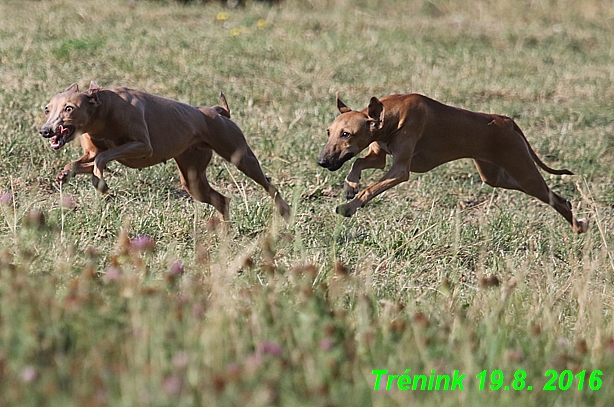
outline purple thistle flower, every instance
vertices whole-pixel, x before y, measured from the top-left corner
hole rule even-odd
[[[165,392],[169,395],[177,395],[180,393],[183,386],[183,382],[181,378],[175,375],[169,376],[164,379],[162,383],[162,387]]]
[[[173,276],[180,276],[184,274],[184,268],[182,263],[178,261],[174,262],[173,262],[170,268],[170,274]]]
[[[0,194],[0,204],[5,205],[7,206],[12,204],[13,200],[13,195],[7,192],[8,193],[4,193]]]
[[[134,238],[130,240],[130,247],[134,250],[140,252],[153,251],[155,247],[155,241],[147,235],[141,235],[141,236]]]
[[[264,340],[266,341],[261,342],[259,348],[261,352],[265,354],[269,354],[273,356],[280,356],[282,353],[282,347],[278,344],[274,342],[268,341]]]
[[[31,366],[26,366],[22,371],[20,376],[23,382],[29,383],[33,381],[38,377],[38,373],[35,367]]]
[[[321,340],[319,344],[320,349],[327,351],[329,351],[333,346],[333,342],[331,339],[325,338]]]
[[[76,203],[74,197],[71,195],[64,195],[61,200],[61,205],[63,208],[71,210],[76,208]]]
[[[119,279],[121,275],[122,271],[119,268],[111,266],[107,268],[105,273],[103,277],[105,279],[108,281],[115,281]]]

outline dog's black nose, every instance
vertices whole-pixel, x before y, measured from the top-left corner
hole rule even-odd
[[[318,163],[321,167],[328,168],[328,164],[327,160],[322,157],[318,158]]]
[[[45,138],[50,138],[53,134],[52,129],[48,127],[44,127],[39,130],[40,135]]]

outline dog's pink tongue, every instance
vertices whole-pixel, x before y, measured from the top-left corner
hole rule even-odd
[[[60,143],[58,139],[58,136],[53,136],[50,140],[50,145],[53,150],[57,149],[60,147]]]
[[[63,135],[68,132],[69,132],[69,129],[64,127],[61,125],[60,124],[59,128],[61,135]]]

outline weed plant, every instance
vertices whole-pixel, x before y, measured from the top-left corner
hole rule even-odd
[[[614,10],[609,2],[596,0],[521,1],[289,0],[273,8],[257,1],[230,11],[219,3],[127,1],[5,0],[0,5],[0,226],[0,406],[403,406],[610,406],[614,396],[614,193],[613,185],[614,50]],[[365,108],[371,96],[417,92],[466,109],[509,115],[515,119],[540,157],[551,167],[571,169],[577,176],[545,176],[550,186],[573,202],[575,214],[592,218],[589,233],[577,236],[553,209],[522,193],[489,188],[481,182],[471,160],[449,163],[386,192],[348,220],[333,213],[343,200],[342,184],[349,165],[334,174],[318,167],[315,161],[326,140],[326,128],[336,116],[335,92],[353,109]],[[110,193],[102,197],[84,176],[60,187],[54,178],[64,165],[80,156],[77,142],[55,153],[38,134],[44,104],[75,81],[85,89],[91,79],[103,86],[129,86],[197,105],[216,105],[220,90],[226,94],[232,113],[269,176],[294,208],[291,223],[283,223],[260,188],[217,156],[207,171],[214,187],[232,198],[230,222],[220,226],[213,208],[193,201],[182,189],[173,161],[137,172],[112,162],[106,172]],[[398,374],[465,373],[463,391],[374,390],[376,368]],[[477,373],[499,369],[511,387],[515,372],[524,370],[532,390],[478,390]],[[570,390],[543,391],[549,371],[588,372],[583,390],[575,378]],[[589,389],[588,373],[602,372],[600,389]],[[382,172],[366,171],[363,184],[375,182]]]

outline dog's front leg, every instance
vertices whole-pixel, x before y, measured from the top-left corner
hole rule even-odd
[[[358,209],[364,206],[372,199],[383,192],[409,179],[410,167],[408,164],[394,163],[393,164],[389,171],[376,183],[367,188],[358,194],[356,198],[348,203],[337,207],[336,212],[342,216],[349,217],[353,215]]]
[[[56,176],[56,182],[60,183],[64,183],[77,174],[90,174],[93,172],[94,164],[94,160],[98,154],[99,150],[92,142],[88,134],[84,134],[80,137],[80,141],[83,151],[83,155],[77,160],[65,166],[63,170]]]
[[[376,141],[370,145],[368,153],[364,157],[356,159],[353,164],[350,171],[346,177],[344,183],[344,189],[347,200],[352,199],[359,192],[361,173],[364,169],[375,168],[381,169],[385,168],[387,153],[382,149]]]
[[[94,164],[94,157],[90,157],[90,155],[86,154],[78,160],[65,166],[63,170],[56,176],[56,182],[61,183],[65,183],[71,178],[78,174],[90,174],[93,172]]]
[[[97,155],[94,160],[92,180],[92,183],[97,190],[104,193],[108,191],[108,186],[107,186],[103,176],[103,172],[108,162],[120,159],[143,158],[150,157],[153,153],[151,146],[140,141],[133,141],[102,152]]]

